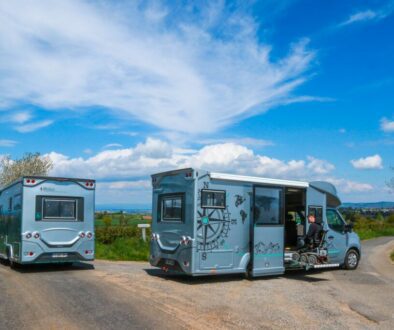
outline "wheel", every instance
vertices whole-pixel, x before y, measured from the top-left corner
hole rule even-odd
[[[309,255],[308,256],[308,263],[312,265],[313,265],[317,264],[318,260],[316,256],[311,254]]]
[[[350,249],[347,253],[344,262],[344,268],[348,270],[355,270],[358,266],[360,257],[358,252],[356,250],[352,249]]]

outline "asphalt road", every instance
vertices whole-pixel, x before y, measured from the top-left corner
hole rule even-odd
[[[394,249],[394,237],[363,242],[363,258],[357,271],[334,270],[322,272],[292,272],[280,277],[264,278],[250,281],[238,276],[191,278],[183,276],[169,276],[145,263],[97,261],[93,264],[77,264],[71,267],[45,266],[24,267],[18,270],[12,270],[4,265],[0,265],[0,329],[150,329],[154,328],[169,329],[187,328],[200,329],[214,328],[219,329],[293,328],[358,329],[394,329],[394,266],[388,258],[389,251]]]

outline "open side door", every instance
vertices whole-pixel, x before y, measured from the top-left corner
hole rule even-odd
[[[252,276],[264,276],[280,274],[284,273],[284,188],[280,187],[266,186],[259,186],[255,185],[253,191],[253,221],[251,221],[250,237],[251,235],[250,247],[251,255],[250,272]]]

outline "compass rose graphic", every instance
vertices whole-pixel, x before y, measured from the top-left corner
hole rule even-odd
[[[227,237],[230,227],[231,220],[230,219],[230,213],[225,209],[207,209],[205,208],[201,211],[197,211],[198,215],[197,222],[197,235],[198,249],[204,251],[208,250],[212,250],[219,247],[219,239]]]

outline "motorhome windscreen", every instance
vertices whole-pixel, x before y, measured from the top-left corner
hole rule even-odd
[[[161,216],[158,217],[159,220],[165,222],[183,222],[183,212],[184,194],[177,194],[175,195],[166,195],[160,196],[160,206]]]
[[[226,200],[226,195],[225,191],[221,190],[211,190],[203,189],[201,192],[201,207],[204,208],[219,208],[224,209],[226,203],[225,198]]]
[[[79,197],[36,196],[36,212],[35,217],[37,221],[43,220],[44,221],[83,221],[84,206],[84,202],[83,198]]]

